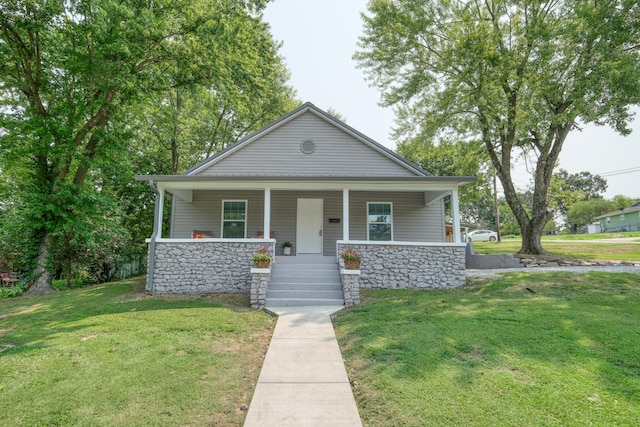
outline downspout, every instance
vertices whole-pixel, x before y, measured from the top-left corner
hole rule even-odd
[[[146,291],[149,293],[154,293],[154,282],[155,260],[156,239],[158,234],[159,203],[160,193],[154,184],[153,180],[149,180],[149,184],[155,195],[154,219],[153,222],[153,231],[150,240],[149,245],[147,281]]]

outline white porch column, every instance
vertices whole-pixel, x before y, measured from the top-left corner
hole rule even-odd
[[[452,211],[454,239],[454,243],[461,243],[460,222],[459,207],[458,192],[457,188],[452,191],[451,195],[452,205]]]
[[[264,223],[263,221],[264,238],[270,238],[271,229],[270,224],[271,202],[271,192],[270,188],[264,188],[264,213],[263,217]]]
[[[156,222],[155,226],[157,231],[155,238],[156,241],[159,241],[162,237],[163,213],[164,208],[165,190],[160,188],[156,205],[157,209]]]
[[[349,189],[344,188],[343,191],[343,240],[347,241],[350,239],[349,234]]]

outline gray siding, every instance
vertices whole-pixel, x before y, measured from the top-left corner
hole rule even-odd
[[[246,144],[238,150],[221,159],[198,173],[200,175],[251,175],[296,176],[416,176],[419,175],[377,151],[339,128],[310,112],[306,112],[256,140]],[[299,147],[304,140],[312,140],[317,147],[312,154],[304,154]]]
[[[439,201],[425,207],[423,193],[383,192],[361,192],[351,191],[350,196],[350,240],[367,240],[366,202],[393,202],[393,229],[395,241],[432,242],[445,242],[443,201]],[[214,237],[220,237],[222,200],[248,200],[248,237],[255,237],[258,231],[262,231],[263,225],[264,193],[260,191],[222,191],[194,190],[192,203],[187,203],[176,197],[174,201],[171,232],[171,238],[189,238],[194,230],[211,230]],[[271,215],[271,231],[277,240],[276,255],[282,254],[281,243],[288,240],[294,243],[292,254],[295,254],[297,198],[320,198],[324,200],[323,224],[323,241],[324,255],[335,255],[336,251],[335,241],[342,239],[342,192],[328,191],[273,191],[271,195],[272,210]],[[340,223],[329,223],[329,218],[340,218]]]
[[[323,199],[323,251],[326,256],[336,254],[336,247],[335,242],[342,239],[342,222],[338,224],[329,224],[329,218],[342,218],[342,192],[298,191],[274,191],[272,194],[272,226],[274,229],[274,236],[278,242],[276,249],[276,254],[282,254],[282,250],[279,244],[285,241],[290,241],[294,243],[292,254],[295,254],[296,248],[296,242],[297,198],[316,198]]]
[[[392,219],[393,223],[393,241],[428,242],[445,242],[444,213],[444,205],[442,199],[427,206],[424,205],[424,193],[384,192],[350,192],[350,240],[367,240],[367,220],[366,216],[367,202],[389,202],[393,203]]]
[[[221,237],[221,230],[222,200],[248,200],[247,225],[247,237],[255,237],[258,231],[262,231],[263,225],[264,195],[263,191],[220,191],[194,190],[192,203],[185,202],[174,196],[170,238],[190,238],[194,230],[204,230],[212,232],[212,236],[217,238]]]

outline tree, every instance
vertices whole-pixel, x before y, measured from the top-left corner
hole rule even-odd
[[[589,172],[585,171],[574,174],[569,174],[565,169],[559,169],[553,176],[551,181],[549,190],[550,194],[550,205],[559,215],[565,219],[567,227],[575,232],[577,229],[577,225],[570,222],[567,216],[568,211],[575,203],[596,198],[601,199],[607,188],[607,180],[597,175],[593,175]]]
[[[583,201],[577,201],[568,211],[567,216],[570,223],[577,229],[591,223],[595,217],[615,210],[616,206],[615,202],[596,198]]]
[[[3,158],[3,174],[11,174],[20,195],[18,216],[29,227],[25,241],[34,257],[30,269],[35,280],[31,292],[51,291],[51,254],[64,239],[89,242],[83,236],[100,214],[95,205],[107,199],[100,184],[100,172],[108,161],[122,162],[123,149],[119,158],[112,153],[121,149],[121,142],[110,136],[119,120],[124,120],[123,110],[142,97],[155,92],[206,83],[209,90],[222,93],[240,90],[246,86],[238,82],[264,85],[262,68],[281,61],[261,14],[265,2],[261,0],[234,1],[216,0],[159,0],[152,2],[105,0],[35,0],[31,1],[7,0],[0,9],[0,126],[2,133],[0,154]]]
[[[369,3],[369,15],[363,14],[364,34],[359,41],[359,50],[354,56],[371,81],[383,91],[383,104],[396,106],[400,128],[423,136],[427,141],[456,138],[466,141],[478,139],[482,142],[501,181],[506,199],[517,220],[522,233],[521,253],[534,254],[544,253],[540,240],[543,228],[553,215],[548,203],[548,188],[565,139],[578,123],[607,124],[626,136],[630,131],[627,125],[632,117],[628,106],[640,103],[640,4],[634,0],[583,1],[579,0],[539,1],[496,0],[459,2],[424,0],[374,0]],[[522,154],[535,158],[533,202],[529,212],[520,200],[511,176],[513,158]]]
[[[441,141],[439,145],[424,143],[417,137],[398,143],[398,153],[420,166],[427,171],[437,176],[469,176],[478,175],[478,181],[461,187],[459,197],[461,220],[465,222],[490,226],[495,226],[495,208],[491,185],[492,171],[488,170],[488,159],[479,142],[471,142],[467,143],[451,141]]]

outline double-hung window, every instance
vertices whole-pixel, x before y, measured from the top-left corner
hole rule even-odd
[[[223,200],[222,225],[222,238],[245,238],[246,234],[247,202],[246,200]]]
[[[388,202],[367,202],[368,240],[375,241],[389,241],[393,240],[392,203]]]

